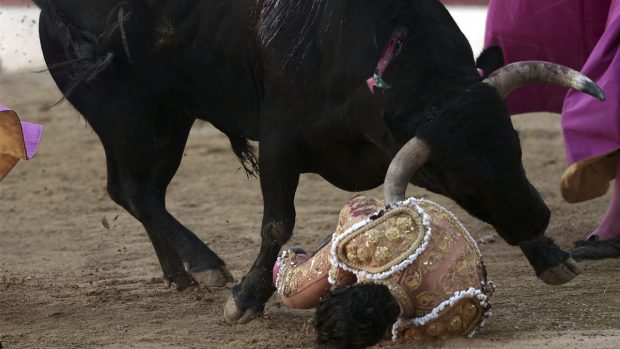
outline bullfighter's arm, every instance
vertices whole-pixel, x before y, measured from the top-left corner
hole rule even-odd
[[[330,284],[328,280],[331,266],[329,259],[331,248],[331,242],[319,250],[312,257],[301,252],[297,253],[290,250],[286,252],[278,260],[274,268],[274,282],[278,292],[282,298],[283,303],[290,308],[305,309],[313,308],[319,304],[320,298],[328,292],[330,288]],[[351,273],[338,269],[336,279],[336,286],[343,286],[351,284],[355,282],[355,276]]]

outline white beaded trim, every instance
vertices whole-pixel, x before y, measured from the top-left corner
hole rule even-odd
[[[284,258],[287,256],[289,251],[287,250],[283,251],[282,250],[281,254],[277,257],[276,264],[279,264],[279,266],[275,281],[275,286],[279,285],[279,281],[282,273],[283,267]]]
[[[332,286],[334,286],[336,283],[336,281],[333,276],[331,270],[330,271],[328,274],[328,283]],[[331,261],[331,258],[330,259]]]
[[[288,265],[294,265],[294,264],[291,260],[287,265],[286,261],[286,257],[287,257],[291,254],[290,250],[284,250],[278,257],[276,263],[279,263],[280,267],[279,266],[278,272],[276,276],[276,281],[274,286],[276,287],[278,293],[283,296],[284,288],[285,287],[280,287],[281,283],[280,282],[280,278],[283,273]],[[285,284],[288,284],[290,277],[290,273],[286,281]]]
[[[354,233],[361,228],[382,216],[387,211],[384,209],[380,210],[369,218],[355,224],[340,235],[336,236],[336,232],[332,237],[331,256],[330,261],[333,267],[339,268],[354,273],[359,279],[370,280],[379,280],[384,279],[396,273],[401,271],[413,263],[417,258],[421,254],[426,250],[432,234],[432,230],[429,217],[425,210],[416,203],[421,200],[415,198],[411,198],[404,201],[392,204],[386,210],[398,207],[413,206],[422,217],[422,221],[424,228],[424,234],[423,243],[410,256],[400,263],[391,267],[390,270],[379,273],[372,273],[365,271],[352,268],[338,260],[337,249],[340,242],[345,238]],[[330,273],[328,280],[331,285],[335,285],[335,281]]]
[[[392,328],[392,338],[394,341],[398,339],[398,330],[404,327],[410,326],[412,325],[417,327],[422,326],[433,320],[437,319],[442,311],[448,307],[453,305],[465,298],[477,298],[483,308],[487,309],[488,302],[487,304],[488,297],[480,289],[470,288],[468,290],[455,292],[453,296],[447,300],[441,303],[425,316],[406,320],[400,319],[396,322],[394,324]],[[474,333],[483,326],[485,321],[490,317],[490,311],[486,310],[483,316],[483,320],[478,327],[471,332],[468,336],[473,336]]]

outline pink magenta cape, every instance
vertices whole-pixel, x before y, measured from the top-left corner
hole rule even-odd
[[[8,119],[7,125],[14,124],[6,130],[0,130],[0,134],[4,137],[14,138],[18,142],[6,142],[10,144],[16,144],[23,143],[22,147],[25,151],[23,157],[16,157],[15,149],[8,149],[4,152],[0,148],[0,180],[7,174],[20,158],[29,159],[34,156],[38,148],[42,134],[42,126],[37,124],[21,121],[19,121],[19,126],[14,127],[19,120],[14,111],[7,107],[0,104],[0,117],[6,116]],[[5,134],[1,131],[7,132],[11,132],[13,133]],[[8,130],[10,130],[17,130],[14,132]]]
[[[585,94],[554,87],[538,85],[527,87],[513,93],[507,100],[507,107],[511,114],[540,111],[561,112],[563,130],[569,167],[562,180],[562,193],[569,202],[583,201],[606,193],[609,180],[615,178],[615,154],[620,147],[620,0],[575,0],[553,1],[525,0],[495,0],[490,2],[486,33],[485,46],[496,45],[502,47],[507,63],[523,60],[544,60],[565,65],[582,72],[596,82],[603,89],[608,99],[603,103]]]

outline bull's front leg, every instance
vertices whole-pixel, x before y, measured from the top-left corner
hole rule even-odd
[[[276,142],[272,140],[260,141],[260,180],[264,203],[264,211],[261,232],[261,246],[258,256],[248,272],[239,283],[233,288],[225,307],[224,316],[229,323],[248,323],[263,311],[265,304],[274,292],[275,288],[272,283],[272,271],[281,247],[289,240],[292,235],[295,222],[295,214],[294,199],[299,179],[298,158],[291,144],[284,142]]]

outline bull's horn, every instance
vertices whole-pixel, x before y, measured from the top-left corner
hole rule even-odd
[[[384,197],[386,205],[392,204],[396,202],[404,200],[407,186],[411,178],[419,168],[429,160],[431,152],[429,146],[422,140],[415,137],[404,145],[394,158],[391,163],[387,172],[384,185]]]
[[[524,61],[510,64],[503,67],[494,72],[483,81],[493,86],[498,90],[502,98],[506,98],[511,92],[518,88],[529,84],[542,83],[552,84],[567,88],[571,88],[588,94],[602,101],[606,98],[602,90],[590,79],[584,75],[568,67],[553,63],[541,61]]]

